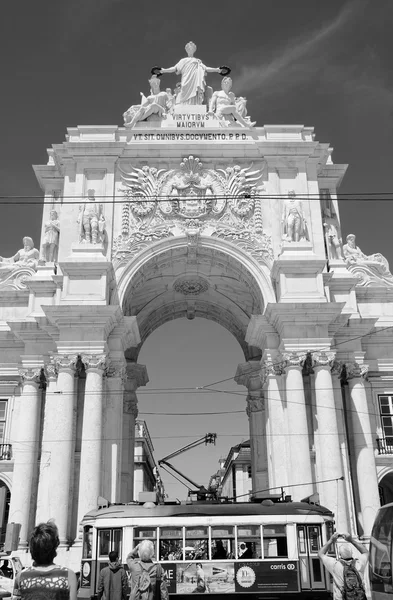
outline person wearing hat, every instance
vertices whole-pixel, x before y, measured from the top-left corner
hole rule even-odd
[[[349,567],[353,562],[356,569],[359,573],[363,582],[363,575],[368,562],[369,554],[368,550],[360,543],[352,538],[349,533],[334,533],[325,545],[319,550],[318,554],[324,566],[333,577],[333,600],[342,600],[343,596],[342,591],[344,587],[344,565],[348,563]],[[326,555],[334,541],[335,543],[338,538],[342,538],[349,543],[340,544],[338,551],[339,559]],[[353,556],[353,546],[359,551],[360,557],[356,559]]]

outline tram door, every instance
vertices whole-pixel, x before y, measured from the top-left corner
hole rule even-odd
[[[321,546],[321,525],[302,525],[297,527],[300,578],[301,588],[305,590],[325,589],[326,586],[324,570],[318,555],[318,552]]]

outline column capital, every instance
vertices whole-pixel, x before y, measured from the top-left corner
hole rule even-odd
[[[80,358],[83,363],[85,367],[86,371],[93,370],[99,371],[103,374],[106,370],[107,366],[107,354],[82,354]]]
[[[264,398],[261,394],[258,396],[253,394],[249,394],[246,399],[247,404],[246,411],[248,417],[250,418],[252,413],[261,412],[264,408]]]
[[[76,366],[78,359],[78,354],[58,354],[51,357],[51,363],[55,368],[57,372],[66,370],[70,370],[74,372],[76,371]],[[50,367],[47,365],[47,369]]]
[[[123,413],[128,414],[132,414],[135,419],[137,418],[139,413],[138,408],[138,401],[135,392],[128,392],[124,394],[123,405]]]
[[[41,375],[43,367],[35,367],[33,368],[21,368],[18,370],[21,378],[22,384],[27,383],[33,384],[39,386],[41,379]]]
[[[112,379],[118,378],[122,380],[123,385],[126,379],[126,367],[123,365],[119,363],[111,363],[106,370],[106,377]]]
[[[367,380],[368,375],[369,365],[365,364],[360,364],[354,361],[352,362],[345,362],[345,371],[346,379],[348,380],[356,378],[362,378]]]
[[[262,384],[260,374],[261,376],[261,368],[260,361],[248,361],[248,362],[239,364],[234,378],[236,383],[240,385],[244,385],[250,392],[258,390],[261,388]]]
[[[302,369],[307,358],[308,353],[303,351],[298,352],[292,351],[287,352],[282,352],[281,354],[284,364],[282,365],[283,369],[290,367],[296,367]]]
[[[52,382],[57,381],[58,371],[56,364],[55,364],[51,362],[45,365],[45,374],[48,381],[48,382]]]
[[[336,353],[332,351],[326,351],[320,350],[322,351],[316,351],[311,353],[312,361],[312,365],[314,368],[323,367],[327,367],[332,368],[334,364]]]

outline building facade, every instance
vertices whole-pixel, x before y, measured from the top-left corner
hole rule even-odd
[[[135,433],[138,388],[148,383],[147,368],[137,362],[140,348],[151,332],[171,319],[201,317],[216,321],[231,332],[244,352],[244,363],[234,367],[234,376],[247,397],[245,407],[249,419],[253,493],[284,488],[296,501],[318,491],[321,502],[335,512],[337,527],[368,538],[379,503],[393,498],[393,280],[386,259],[379,254],[364,256],[351,235],[343,245],[337,193],[347,165],[334,164],[330,145],[317,141],[312,128],[296,125],[254,126],[247,115],[244,98],[231,97],[230,82],[222,80],[222,89],[212,93],[201,78],[190,79],[187,100],[160,90],[158,77],[151,79],[151,95],[124,113],[125,126],[81,126],[69,128],[65,140],[49,148],[47,164],[33,167],[44,195],[41,239],[37,250],[29,237],[23,238],[23,248],[0,264],[0,425],[2,434],[0,473],[3,522],[21,523],[20,548],[25,549],[29,530],[37,520],[56,518],[65,560],[72,564],[80,551],[79,519],[96,506],[99,495],[115,503],[134,499],[134,482],[139,478]]]

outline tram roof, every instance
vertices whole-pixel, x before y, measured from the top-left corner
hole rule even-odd
[[[84,521],[113,518],[135,518],[205,516],[232,516],[236,517],[258,515],[264,516],[285,515],[308,515],[333,516],[332,512],[324,506],[302,502],[283,502],[267,505],[260,503],[201,503],[190,504],[174,504],[144,505],[136,504],[112,505],[91,511],[85,515]]]

